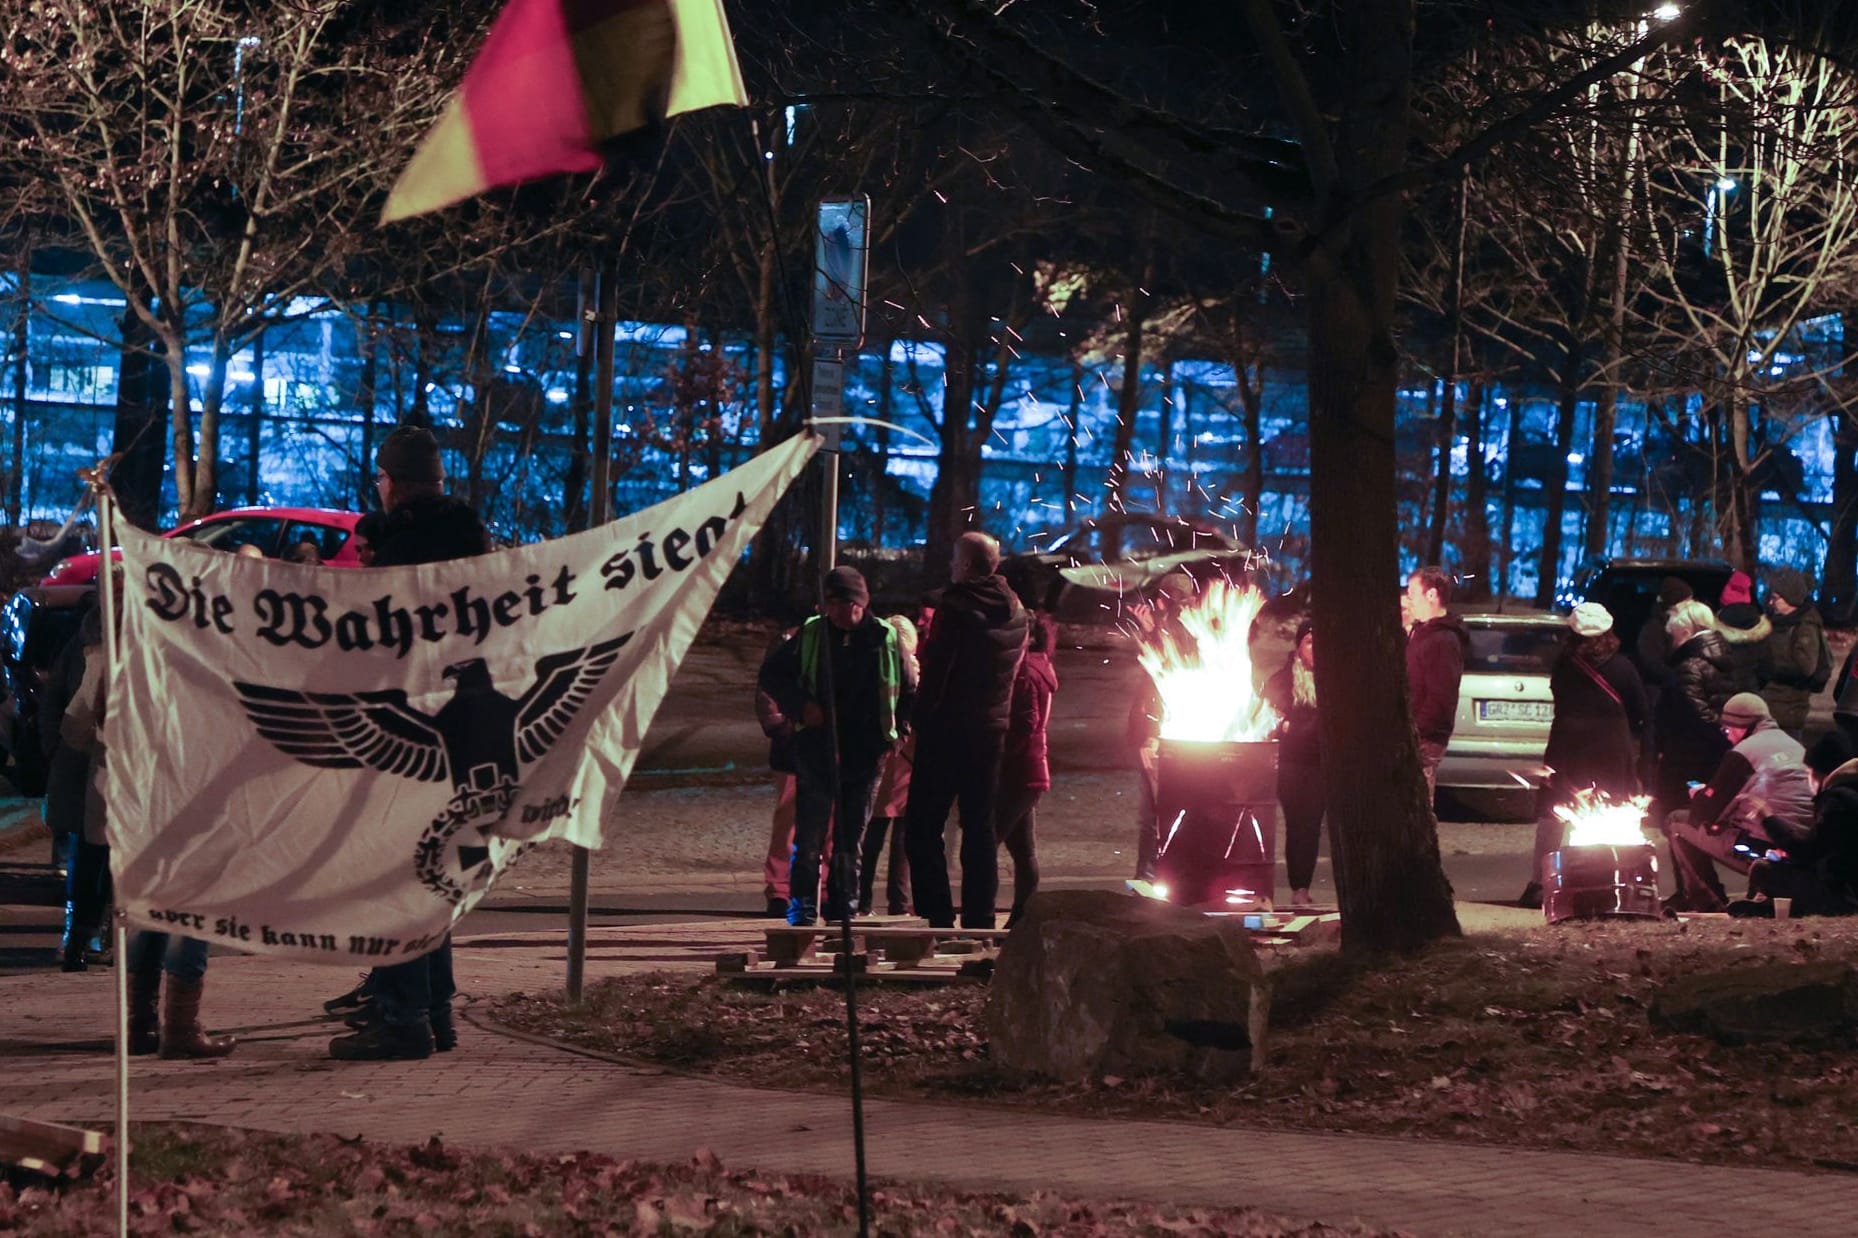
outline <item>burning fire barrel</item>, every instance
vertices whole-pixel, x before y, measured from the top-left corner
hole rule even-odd
[[[1541,876],[1544,913],[1548,924],[1579,918],[1628,917],[1660,918],[1656,848],[1643,832],[1644,815],[1650,800],[1642,796],[1615,802],[1603,792],[1589,788],[1576,794],[1570,804],[1555,807],[1554,812],[1568,829],[1565,844],[1545,857]]]
[[[1160,742],[1157,793],[1159,843],[1156,865],[1158,881],[1167,885],[1169,901],[1186,906],[1209,903],[1226,906],[1231,891],[1249,891],[1249,899],[1235,901],[1232,905],[1269,904],[1274,898],[1276,810],[1276,742],[1194,741],[1163,738]]]

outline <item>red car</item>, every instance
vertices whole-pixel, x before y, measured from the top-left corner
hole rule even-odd
[[[180,526],[161,535],[166,538],[185,538],[232,553],[245,545],[256,545],[268,557],[280,559],[306,542],[313,546],[323,565],[350,567],[361,565],[352,534],[361,517],[358,513],[314,508],[272,507],[239,509],[215,513]],[[102,556],[100,551],[63,559],[43,580],[44,585],[77,585],[94,583]],[[120,559],[119,549],[112,557]]]

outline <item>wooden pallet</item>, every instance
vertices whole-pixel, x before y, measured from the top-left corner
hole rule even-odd
[[[864,952],[834,954],[788,962],[761,961],[753,950],[720,954],[715,961],[716,973],[736,984],[768,991],[841,980],[850,971],[861,984],[872,982],[888,985],[944,985],[956,983],[982,983],[991,978],[995,958],[992,952],[966,956],[938,956],[907,963],[878,958]]]
[[[60,1176],[70,1170],[82,1170],[102,1156],[104,1138],[101,1132],[54,1123],[0,1114],[0,1163],[50,1177]]]
[[[880,952],[885,963],[916,964],[933,955],[970,956],[995,953],[1008,935],[1005,929],[932,928],[926,925],[870,924],[854,923],[851,930],[854,952]],[[813,959],[820,953],[840,952],[844,936],[839,924],[821,924],[807,927],[779,926],[765,928],[765,958],[776,966],[793,966]]]

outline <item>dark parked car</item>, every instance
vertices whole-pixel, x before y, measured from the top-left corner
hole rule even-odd
[[[1041,549],[1007,556],[999,570],[1026,604],[1058,612],[1068,619],[1086,620],[1113,616],[1122,602],[1150,594],[1165,576],[1181,570],[1203,584],[1217,577],[1237,581],[1263,566],[1256,555],[1235,539],[1208,526],[1187,519],[1148,513],[1130,513],[1089,519],[1047,541]]]
[[[5,693],[0,699],[0,738],[10,762],[10,777],[19,793],[34,797],[44,793],[46,760],[40,724],[40,699],[53,661],[73,637],[95,597],[95,590],[87,586],[32,586],[14,593],[0,609],[0,683]]]
[[[1666,577],[1675,577],[1689,584],[1696,597],[1716,609],[1724,585],[1734,570],[1729,563],[1719,560],[1695,560],[1599,557],[1587,559],[1557,595],[1558,608],[1565,613],[1586,600],[1603,604],[1614,617],[1614,628],[1628,654],[1635,650],[1640,628],[1656,609],[1659,592]]]

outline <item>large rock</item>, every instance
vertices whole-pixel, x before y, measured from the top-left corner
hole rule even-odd
[[[1800,964],[1761,964],[1684,977],[1670,984],[1655,997],[1649,1014],[1654,1025],[1668,1030],[1707,1035],[1723,1043],[1735,1045],[1763,1042],[1820,1042],[1850,1039],[1858,1030],[1858,973],[1844,963],[1824,962]]]
[[[1235,1079],[1262,1062],[1269,990],[1248,934],[1234,918],[1214,918],[1147,899],[1105,892],[1063,891],[1036,895],[1002,948],[990,988],[985,1020],[992,1058],[1003,1065],[1063,1079],[1165,1073],[1214,1082]]]

